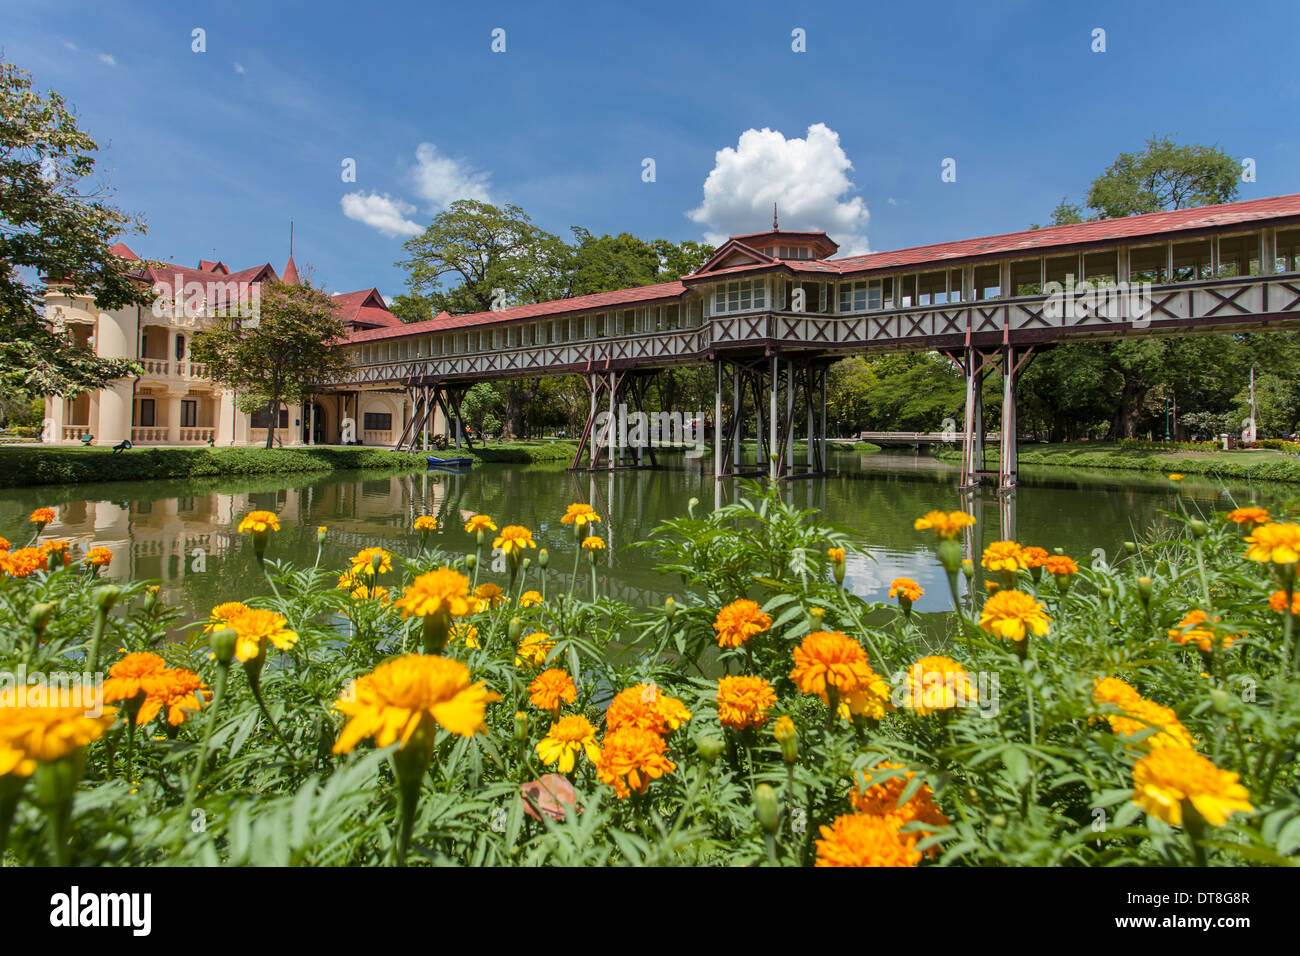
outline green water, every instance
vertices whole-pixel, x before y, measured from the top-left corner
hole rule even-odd
[[[650,536],[662,519],[682,513],[693,496],[706,508],[737,493],[730,480],[715,488],[707,462],[678,459],[665,470],[574,473],[559,466],[481,465],[463,474],[336,473],[317,478],[142,482],[4,490],[0,495],[0,533],[18,547],[31,538],[26,516],[37,506],[55,507],[58,517],[42,536],[72,541],[78,553],[93,545],[107,546],[115,554],[108,579],[161,579],[164,600],[202,618],[214,604],[263,592],[266,584],[254,568],[247,540],[235,532],[240,517],[254,507],[278,512],[283,530],[274,536],[270,556],[302,564],[314,561],[317,525],[328,526],[325,566],[339,568],[358,548],[377,545],[401,552],[415,550],[418,538],[409,531],[415,516],[426,513],[440,517],[437,545],[452,553],[474,547],[461,526],[472,513],[488,513],[499,523],[526,524],[554,558],[553,573],[567,574],[572,546],[568,528],[557,520],[571,501],[589,501],[605,519],[600,530],[610,546],[600,557],[602,588],[634,603],[658,605],[677,588],[677,579],[656,573],[646,552],[627,545]],[[1292,497],[1290,485],[1223,483],[1190,475],[1179,489],[1162,477],[1133,472],[1029,469],[1015,494],[1005,499],[987,490],[962,503],[954,466],[921,454],[832,455],[832,476],[787,482],[783,492],[796,506],[814,508],[852,532],[866,554],[849,557],[847,585],[868,600],[883,600],[893,577],[910,576],[927,588],[918,609],[944,610],[946,587],[925,536],[912,530],[913,518],[932,508],[974,507],[980,542],[1006,537],[1051,548],[1059,545],[1083,564],[1100,548],[1112,561],[1124,541],[1165,520],[1161,513],[1176,508],[1179,495],[1188,508],[1210,511],[1253,500],[1267,506]]]

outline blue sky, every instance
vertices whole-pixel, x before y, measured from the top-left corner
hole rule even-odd
[[[1241,199],[1300,192],[1300,81],[1293,63],[1300,4],[1259,2],[1231,7],[1201,2],[776,3],[521,4],[343,3],[88,3],[0,0],[0,49],[44,87],[63,92],[102,147],[101,168],[120,205],[146,217],[149,235],[128,240],[139,253],[189,264],[215,255],[236,269],[269,260],[280,269],[287,253],[289,220],[296,221],[296,257],[334,292],[376,286],[390,297],[404,289],[401,240],[459,194],[519,205],[544,228],[567,236],[569,226],[682,240],[765,228],[776,195],[785,228],[824,228],[848,250],[882,250],[1019,229],[1046,219],[1063,194],[1080,201],[1089,182],[1122,151],[1136,149],[1155,132],[1256,160],[1258,182],[1242,184]],[[943,159],[956,159],[957,181],[941,182]],[[1093,29],[1105,29],[1106,52],[1091,52]],[[806,53],[791,51],[795,28],[806,30]],[[356,160],[356,183],[341,181],[345,158]],[[495,28],[505,29],[505,53],[490,49]],[[192,52],[195,28],[205,30],[206,53]],[[641,179],[646,157],[655,162],[655,182]]]

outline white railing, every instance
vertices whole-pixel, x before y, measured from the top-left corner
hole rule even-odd
[[[193,443],[206,442],[210,439],[215,439],[215,428],[211,427],[184,427],[180,429],[180,435],[179,440],[183,443]]]
[[[90,430],[89,425],[65,425],[62,429],[62,439],[65,441],[74,441],[79,440],[83,434],[89,434]]]
[[[390,445],[394,440],[392,430],[363,430],[362,435],[363,444],[368,445]]]
[[[190,362],[186,364],[185,376],[192,378],[201,378],[206,379],[208,376],[208,366],[204,363],[196,363]]]
[[[142,358],[140,361],[146,374],[150,375],[167,376],[170,374],[170,362],[166,360],[147,358]]]
[[[167,427],[150,427],[132,427],[132,435],[131,440],[133,444],[154,443],[167,442]]]

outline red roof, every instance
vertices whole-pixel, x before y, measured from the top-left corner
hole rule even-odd
[[[391,327],[404,325],[401,319],[391,313],[382,296],[376,288],[334,295],[335,309],[342,321],[358,329],[368,329],[378,327]]]
[[[123,242],[118,242],[111,246],[108,251],[117,257],[131,261],[139,261],[140,257]]]
[[[282,276],[282,281],[286,283],[295,285],[300,284],[300,278],[292,254],[290,254]]]
[[[200,260],[198,268],[203,271],[224,275],[228,275],[230,270],[220,261],[215,262],[206,260]]]

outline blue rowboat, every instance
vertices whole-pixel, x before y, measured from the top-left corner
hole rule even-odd
[[[474,458],[464,457],[442,459],[430,456],[426,456],[429,467],[471,467],[474,463]]]

